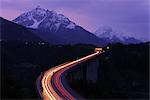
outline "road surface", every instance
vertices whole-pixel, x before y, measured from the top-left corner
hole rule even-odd
[[[69,62],[62,64],[50,69],[44,73],[43,78],[42,76],[41,81],[42,91],[39,90],[40,94],[42,95],[42,99],[47,100],[72,100],[77,99],[74,96],[69,93],[70,92],[66,90],[63,85],[61,80],[62,74],[63,73],[67,70],[68,70],[72,67],[74,67],[74,66],[86,61],[87,60],[88,60],[95,57],[97,55],[101,53],[99,52],[95,52],[97,53],[94,53],[85,57],[79,59],[71,62]]]

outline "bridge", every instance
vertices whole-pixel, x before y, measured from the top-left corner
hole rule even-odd
[[[102,49],[103,48],[95,48],[95,53],[89,55],[71,62],[67,62],[52,68],[41,74],[38,78],[36,84],[37,82],[37,89],[42,99],[47,100],[60,100],[64,99],[67,100],[82,99],[82,97],[72,90],[68,84],[66,79],[68,79],[70,83],[71,82],[75,80],[82,79],[88,80],[86,81],[96,82],[97,78],[97,70],[99,65],[99,61],[97,59],[98,55],[99,55],[103,52]]]

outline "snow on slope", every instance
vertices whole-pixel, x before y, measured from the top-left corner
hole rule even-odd
[[[18,24],[22,25],[28,28],[32,28],[36,29],[40,27],[46,27],[44,28],[54,29],[55,26],[55,31],[56,31],[61,27],[63,27],[69,29],[75,29],[76,25],[75,23],[70,21],[68,18],[61,14],[57,14],[55,11],[51,11],[44,9],[40,8],[40,6],[38,6],[38,7],[30,11],[20,15],[20,16],[13,20],[13,22],[17,23]],[[40,25],[44,25],[45,26],[40,26]]]
[[[111,43],[118,42],[127,44],[132,43],[137,43],[140,41],[136,39],[128,34],[122,32],[114,31],[111,27],[107,26],[102,26],[97,30],[96,31],[94,34],[100,38],[104,38],[106,40]]]

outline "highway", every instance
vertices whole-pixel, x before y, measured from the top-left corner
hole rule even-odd
[[[62,74],[63,73],[67,70],[68,70],[72,67],[93,58],[101,53],[99,52],[101,51],[97,51],[97,52],[92,54],[79,59],[74,61],[65,63],[52,68],[48,70],[44,73],[42,78],[41,79],[41,83],[42,91],[39,90],[40,94],[42,95],[42,99],[47,100],[72,100],[77,99],[73,96],[71,95],[73,94],[68,93],[70,92],[66,90],[63,85],[61,80]]]

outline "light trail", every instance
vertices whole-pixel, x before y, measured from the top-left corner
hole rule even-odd
[[[70,100],[74,100],[75,98],[64,88],[62,83],[61,82],[61,78],[60,78],[63,72],[65,72],[65,71],[70,69],[72,67],[81,63],[94,57],[99,54],[101,53],[98,50],[97,52],[87,56],[71,62],[65,63],[50,69],[44,73],[44,75],[42,79],[42,86],[43,90],[42,95],[43,93],[43,99],[46,100],[63,100],[65,99]],[[59,93],[57,93],[55,88],[53,87],[52,82],[52,80],[54,84],[59,92]],[[53,78],[55,79],[52,78],[56,73],[56,77]],[[62,94],[59,94],[60,92]]]

